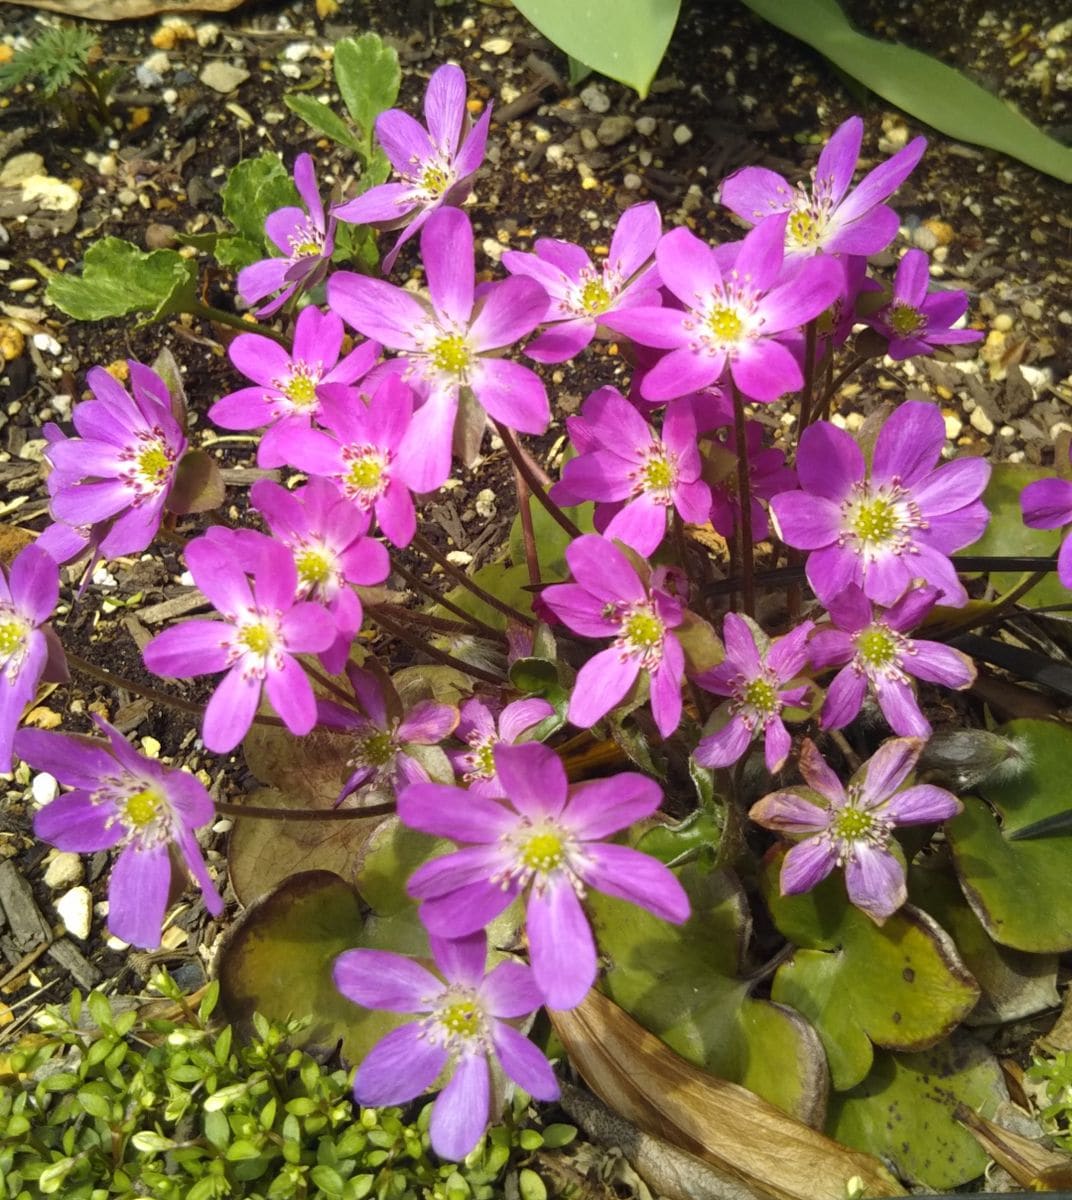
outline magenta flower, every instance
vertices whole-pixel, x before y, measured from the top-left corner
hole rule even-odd
[[[346,763],[351,773],[343,786],[336,805],[362,788],[396,794],[407,784],[427,781],[430,777],[419,759],[420,747],[436,746],[455,729],[459,719],[458,708],[428,700],[419,701],[406,709],[392,685],[377,674],[351,664],[345,669],[361,711],[322,699],[318,706],[319,719],[328,727],[354,733],[354,743]]]
[[[657,570],[646,583],[623,552],[611,542],[593,533],[576,538],[564,552],[575,582],[549,586],[540,593],[541,602],[570,629],[584,636],[598,638],[614,637],[613,645],[587,661],[579,671],[570,700],[567,720],[584,729],[593,725],[623,699],[642,671],[649,673],[652,713],[662,736],[667,737],[677,728],[681,718],[684,652],[676,636],[669,631],[682,623],[684,610],[680,601],[661,587],[665,571]]]
[[[683,226],[663,236],[655,253],[661,283],[681,302],[683,308],[635,306],[606,315],[606,324],[641,344],[670,351],[642,378],[641,393],[648,400],[667,400],[704,388],[720,379],[727,367],[739,391],[759,402],[771,401],[802,386],[803,376],[796,358],[784,342],[836,300],[843,287],[843,273],[835,262],[823,256],[803,262],[784,272],[784,218],[774,217],[752,230],[742,242],[714,250]]]
[[[475,696],[462,704],[455,736],[468,745],[466,750],[447,751],[451,763],[473,793],[488,796],[499,796],[501,785],[495,769],[493,750],[497,744],[514,744],[541,722],[554,714],[554,708],[545,700],[533,697],[514,701],[503,708],[497,719],[492,709]]]
[[[529,333],[540,321],[547,307],[547,296],[537,282],[517,276],[486,286],[476,300],[473,234],[468,218],[458,209],[444,208],[431,215],[421,233],[421,252],[427,273],[431,303],[384,281],[348,272],[336,272],[328,282],[329,305],[358,331],[400,352],[403,378],[424,397],[398,455],[401,470],[416,492],[435,490],[449,475],[452,438],[460,391],[466,388],[492,417],[521,432],[543,433],[549,421],[549,404],[543,383],[530,369],[496,354]]]
[[[895,735],[929,737],[932,728],[920,709],[910,676],[959,690],[970,686],[977,674],[968,656],[940,643],[907,637],[907,631],[919,625],[938,600],[937,588],[913,587],[894,605],[880,614],[872,613],[872,605],[858,586],[849,585],[826,606],[837,628],[820,626],[807,647],[813,668],[836,666],[843,668],[829,685],[821,715],[822,727],[838,729],[848,724],[858,713],[870,688]]]
[[[170,627],[152,639],[142,653],[147,668],[160,676],[182,678],[227,671],[208,703],[203,720],[203,738],[206,748],[223,754],[235,748],[251,726],[263,690],[291,733],[308,734],[316,722],[316,698],[296,655],[326,651],[337,638],[335,619],[319,604],[298,599],[298,572],[290,550],[270,538],[246,529],[237,553],[215,538],[202,537],[190,542],[184,553],[195,582],[222,615],[223,620],[192,620]],[[242,563],[246,546],[257,545],[252,586]]]
[[[490,1107],[489,1063],[497,1062],[508,1077],[536,1099],[556,1100],[560,1092],[551,1067],[535,1045],[508,1022],[528,1016],[541,1005],[541,996],[528,966],[505,960],[485,975],[487,941],[483,931],[458,939],[429,938],[439,977],[412,959],[387,951],[356,949],[339,954],[332,969],[336,987],[346,998],[363,1007],[427,1015],[391,1031],[370,1050],[357,1069],[353,1092],[359,1104],[378,1107],[405,1103],[431,1087],[446,1070],[451,1077],[433,1104],[429,1130],[433,1150],[442,1158],[459,1162],[476,1146],[488,1123]]]
[[[864,176],[855,189],[850,189],[860,150],[864,128],[861,118],[853,116],[837,129],[820,154],[809,189],[802,185],[794,187],[772,170],[756,167],[741,168],[721,184],[720,201],[744,220],[758,225],[774,214],[789,214],[785,229],[786,255],[798,256],[828,254],[873,255],[888,246],[898,232],[898,217],[885,202],[916,167],[927,144],[920,136]]]
[[[587,887],[634,903],[669,921],[680,924],[688,917],[689,903],[682,886],[662,863],[629,847],[602,841],[609,835],[655,813],[662,799],[655,781],[631,772],[568,787],[565,769],[554,750],[535,742],[517,746],[496,745],[493,754],[502,800],[433,783],[411,785],[400,794],[397,813],[404,824],[434,836],[450,838],[464,848],[424,864],[409,878],[408,893],[422,902],[419,914],[430,932],[438,937],[464,937],[482,928],[527,890],[526,930],[534,977],[547,1006],[566,1010],[580,1003],[596,978],[596,955],[592,932],[580,900]]]
[[[879,432],[869,471],[859,446],[850,434],[823,420],[812,425],[801,436],[796,463],[801,490],[781,493],[770,501],[778,536],[790,546],[811,552],[805,568],[814,594],[826,605],[852,582],[860,586],[870,599],[891,607],[917,578],[939,589],[939,602],[954,606],[966,604],[967,594],[948,555],[980,538],[990,516],[980,498],[991,470],[982,458],[961,458],[935,467],[945,441],[944,421],[937,407],[922,401],[905,401],[892,412]]]
[[[68,680],[66,661],[59,641],[48,622],[56,606],[59,595],[59,569],[56,563],[39,545],[29,544],[21,550],[8,568],[0,568],[0,773],[11,771],[13,738],[24,711],[35,695],[38,684],[43,678],[57,683]]]
[[[95,399],[76,405],[72,419],[79,436],[68,438],[53,426],[45,456],[53,468],[47,479],[51,512],[58,524],[47,529],[38,543],[60,563],[74,557],[92,543],[107,558],[146,550],[158,531],[179,462],[188,444],[172,410],[170,393],[156,372],[133,360],[129,364],[132,395],[106,370],[95,366],[86,375]]]
[[[303,152],[295,161],[294,182],[305,207],[287,206],[270,213],[265,222],[265,232],[283,255],[258,261],[240,270],[237,277],[238,292],[244,303],[251,306],[275,292],[280,295],[254,312],[259,317],[271,316],[299,291],[307,291],[325,278],[334,248],[335,216],[326,219],[311,156]]]
[[[775,448],[762,448],[765,429],[758,421],[748,421],[745,426],[751,503],[752,530],[754,541],[766,540],[770,532],[766,509],[762,501],[796,487],[796,473],[786,465],[784,452]],[[712,501],[710,519],[713,528],[726,539],[732,537],[739,522],[741,509],[738,491],[738,461],[735,430],[729,426],[708,437],[703,456],[708,464],[707,477],[713,479],[711,486]]]
[[[1025,486],[1020,497],[1024,524],[1028,527],[1046,529],[1062,528],[1072,522],[1072,482],[1062,479],[1055,478],[1034,481]],[[1064,587],[1072,589],[1072,537],[1067,537],[1062,541],[1057,562],[1058,576]]]
[[[767,768],[773,775],[784,767],[792,741],[781,716],[783,708],[805,705],[810,690],[806,682],[797,680],[807,661],[807,640],[814,626],[806,620],[788,634],[771,642],[757,625],[747,617],[730,612],[724,618],[725,661],[695,678],[696,683],[705,690],[730,699],[712,715],[715,722],[728,718],[719,730],[701,739],[695,750],[696,761],[707,767],[727,767],[740,760],[756,737],[762,734]]]
[[[400,465],[402,447],[412,420],[413,393],[395,375],[384,376],[370,401],[349,397],[347,389],[328,389],[318,421],[330,434],[306,428],[291,432],[286,449],[287,461],[299,469],[330,480],[348,503],[367,515],[374,512],[381,529],[396,546],[406,547],[412,539],[417,523],[409,482]]]
[[[979,330],[951,328],[967,311],[968,294],[961,290],[928,292],[930,280],[928,258],[924,250],[908,249],[899,262],[889,303],[868,319],[867,323],[890,341],[887,352],[892,359],[901,360],[915,356],[931,354],[935,346],[979,341],[983,335]]]
[[[292,552],[298,577],[297,598],[321,603],[335,619],[338,633],[332,645],[320,653],[320,661],[329,673],[342,672],[363,619],[362,603],[351,585],[373,585],[385,582],[390,572],[389,556],[383,545],[369,536],[370,515],[347,501],[330,481],[315,476],[304,487],[291,491],[269,480],[258,480],[249,492],[253,507],[261,512],[274,538]]]
[[[661,438],[633,406],[612,387],[603,387],[587,398],[581,416],[567,419],[571,438],[581,453],[566,464],[561,481],[554,486],[550,495],[560,504],[571,505],[596,500],[595,525],[607,539],[619,539],[644,556],[652,555],[664,538],[668,518],[675,509],[687,523],[704,524],[708,519],[712,493],[700,476],[702,465],[697,445],[697,418],[691,402],[679,401],[667,408]]]
[[[380,355],[381,347],[375,342],[363,342],[340,360],[344,332],[342,320],[334,313],[324,313],[311,304],[298,314],[291,354],[271,338],[251,333],[239,334],[230,344],[227,351],[234,366],[256,384],[225,395],[210,408],[208,418],[223,428],[243,430],[268,427],[258,446],[258,465],[269,468],[285,465],[291,438],[310,427],[310,422],[319,419],[326,388],[335,385],[352,385],[367,374]],[[357,401],[356,388],[347,388],[351,404]]]
[[[750,811],[751,820],[782,834],[805,835],[785,856],[779,880],[783,896],[811,890],[837,867],[844,867],[849,900],[879,924],[901,907],[907,897],[903,861],[890,849],[895,827],[940,822],[959,814],[963,807],[952,793],[932,785],[915,785],[899,791],[914,767],[925,744],[921,738],[888,739],[854,775],[845,789],[812,742],[805,738],[800,757],[800,769],[809,787],[774,792],[762,798]]]
[[[375,186],[359,196],[332,209],[332,215],[345,223],[378,225],[385,230],[407,226],[382,264],[385,273],[391,270],[401,248],[440,206],[461,204],[468,194],[473,177],[483,160],[492,109],[489,103],[476,126],[472,126],[466,104],[466,81],[463,71],[453,63],[440,66],[429,79],[424,101],[426,129],[402,110],[392,109],[380,114],[375,123],[376,134],[400,181]]]
[[[502,257],[503,264],[512,275],[523,275],[537,280],[551,301],[542,323],[550,326],[525,348],[528,355],[541,363],[557,363],[573,357],[590,344],[606,314],[632,305],[660,306],[658,274],[650,264],[661,234],[661,218],[655,202],[631,206],[621,215],[602,268],[597,271],[587,253],[575,244],[545,237],[536,241],[534,254],[508,250]]]
[[[192,775],[137,754],[119,732],[99,717],[94,719],[109,741],[28,729],[18,732],[15,752],[36,770],[49,772],[72,789],[43,807],[35,816],[34,834],[65,852],[91,853],[120,846],[108,885],[109,930],[124,941],[148,949],[158,948],[172,880],[171,847],[177,848],[187,870],[201,890],[207,910],[217,917],[223,911],[223,901],[207,870],[194,831],[212,821],[215,806],[203,785]]]

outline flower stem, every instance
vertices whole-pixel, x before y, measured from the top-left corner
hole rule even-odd
[[[394,812],[396,807],[394,801],[357,808],[305,809],[275,808],[268,806],[238,804],[216,801],[215,807],[218,814],[235,817],[287,821],[330,821],[351,820],[386,815]]]
[[[817,327],[814,319],[805,327],[805,351],[804,386],[801,398],[797,434],[797,446],[802,435],[814,417],[813,403],[814,399],[815,369],[817,338]]]
[[[525,555],[530,584],[534,588],[538,588],[541,582],[539,561],[532,515],[530,504],[531,492],[515,461],[514,466],[514,476]]]
[[[470,626],[472,630],[481,636],[501,641],[504,636],[502,632],[469,613],[430,586],[417,575],[396,559],[392,563],[392,569],[399,574],[414,591],[427,597],[437,604],[459,617]]]
[[[517,470],[530,489],[532,494],[557,524],[572,538],[583,536],[579,528],[550,497],[548,492],[551,482],[549,478],[516,439],[512,431],[500,422],[494,422],[501,439]]]
[[[451,667],[471,676],[501,687],[505,683],[502,678],[440,650],[413,636],[402,626],[380,612],[376,617],[377,622],[385,632],[402,641],[441,664]]]
[[[244,320],[239,315],[196,301],[189,310],[194,316],[249,333],[255,333],[272,339],[288,350],[291,345],[290,339],[262,324]]]
[[[534,618],[507,604],[487,591],[447,560],[448,559],[418,531],[414,536],[411,544],[418,550],[440,566],[446,574],[461,586],[470,591],[485,603],[511,620],[516,620],[533,627],[537,624]]]
[[[751,504],[751,482],[743,400],[735,384],[731,384],[734,412],[734,420],[738,473],[738,489],[740,512],[740,552],[742,580],[742,595],[744,612],[750,617],[755,616],[754,549]]]

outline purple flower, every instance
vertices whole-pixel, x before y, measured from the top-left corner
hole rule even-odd
[[[580,1003],[596,978],[596,955],[592,932],[580,901],[587,887],[635,903],[666,920],[681,924],[688,916],[689,902],[679,882],[662,863],[629,847],[605,842],[604,838],[654,813],[662,800],[657,783],[633,772],[568,787],[565,769],[554,750],[535,742],[518,746],[496,745],[492,753],[501,788],[502,800],[434,783],[414,784],[400,793],[398,817],[412,828],[459,843],[465,848],[424,864],[410,877],[408,892],[423,903],[419,914],[430,932],[439,937],[464,937],[482,928],[527,890],[526,930],[534,976],[547,1006],[566,1010]]]
[[[697,420],[692,404],[682,400],[668,407],[661,438],[630,403],[612,387],[604,387],[589,395],[580,416],[568,420],[571,438],[582,453],[565,465],[562,479],[550,493],[559,504],[572,505],[588,500],[596,500],[595,524],[606,538],[621,540],[644,556],[652,555],[664,538],[668,516],[676,509],[684,521],[703,525],[709,517],[711,490],[700,477],[702,465],[697,445]]]
[[[837,867],[844,867],[849,900],[880,925],[906,901],[905,866],[890,848],[894,827],[945,821],[960,812],[963,806],[950,792],[932,785],[918,785],[899,790],[915,766],[924,745],[924,739],[906,738],[885,741],[844,787],[811,741],[805,738],[800,757],[800,769],[809,787],[770,793],[751,808],[750,819],[776,832],[806,836],[789,850],[782,865],[780,883],[783,896],[811,890]]]
[[[50,511],[59,524],[46,530],[39,544],[58,561],[68,561],[92,543],[107,558],[146,550],[158,530],[179,462],[188,444],[172,411],[170,393],[156,372],[132,360],[129,364],[132,395],[102,367],[91,368],[86,378],[95,399],[76,405],[72,419],[79,436],[68,439],[53,426],[45,456],[53,467],[47,481],[50,497]]]
[[[400,181],[379,185],[332,209],[332,216],[347,223],[379,225],[386,229],[407,226],[383,262],[383,272],[390,272],[403,244],[413,236],[439,207],[464,202],[472,180],[483,159],[492,109],[489,104],[474,128],[471,123],[466,104],[466,80],[463,72],[457,65],[445,64],[432,74],[424,98],[426,129],[402,110],[392,109],[380,114],[375,123],[376,134]]]
[[[354,1096],[361,1105],[378,1106],[402,1104],[428,1090],[446,1070],[451,1076],[433,1105],[429,1131],[433,1150],[442,1158],[459,1162],[476,1146],[488,1123],[490,1106],[489,1064],[497,1061],[505,1073],[530,1095],[547,1102],[558,1098],[559,1090],[552,1069],[535,1045],[507,1022],[529,1016],[542,1002],[529,967],[506,960],[486,974],[487,942],[483,932],[452,941],[433,936],[429,942],[441,978],[411,959],[388,951],[358,949],[339,954],[333,969],[335,986],[348,999],[363,1007],[426,1015],[387,1034],[366,1055],[355,1074]]]
[[[368,536],[370,514],[348,502],[330,481],[315,476],[303,487],[292,492],[270,480],[258,480],[249,492],[253,507],[261,512],[274,538],[290,550],[298,573],[297,599],[321,603],[335,619],[338,633],[332,645],[320,654],[320,662],[330,674],[343,671],[354,639],[362,624],[363,612],[359,597],[351,585],[372,585],[384,582],[390,572],[389,556],[383,545]]]
[[[990,466],[980,458],[961,458],[934,468],[946,440],[943,419],[937,407],[922,401],[905,401],[893,411],[878,434],[869,471],[859,446],[850,434],[823,420],[812,425],[801,436],[796,465],[801,491],[784,492],[770,501],[777,534],[790,546],[810,552],[805,569],[814,594],[826,605],[852,582],[862,587],[867,597],[891,607],[917,578],[939,589],[939,601],[956,607],[966,603],[967,594],[948,555],[980,538],[990,516],[980,498],[990,474]]]
[[[396,794],[408,783],[428,781],[428,773],[415,755],[415,747],[435,746],[450,734],[458,723],[459,713],[455,707],[423,699],[406,709],[391,683],[380,675],[350,664],[346,671],[361,711],[326,700],[319,701],[318,710],[322,723],[328,727],[354,733],[354,742],[346,763],[351,772],[341,791],[337,805],[361,788]]]
[[[967,311],[968,297],[965,291],[937,291],[928,295],[929,281],[928,257],[924,251],[909,248],[899,262],[889,303],[868,319],[867,323],[890,341],[887,352],[893,360],[902,360],[917,355],[931,354],[936,345],[973,342],[982,339],[982,333],[976,330],[951,328]]]
[[[29,544],[19,552],[9,568],[0,568],[0,773],[11,771],[13,738],[17,727],[42,678],[59,683],[68,679],[66,661],[58,639],[47,622],[55,609],[59,594],[59,570],[57,564],[39,545]]]
[[[774,217],[757,226],[742,242],[714,250],[683,226],[664,235],[655,252],[661,282],[685,308],[636,306],[606,315],[606,324],[641,344],[670,351],[642,379],[641,394],[650,401],[667,400],[704,388],[718,380],[727,367],[739,391],[759,402],[771,401],[802,386],[803,376],[796,358],[784,342],[796,336],[799,328],[833,304],[843,288],[843,270],[825,256],[803,261],[792,270],[783,271],[785,218]]]
[[[541,601],[570,629],[584,636],[599,638],[614,637],[614,645],[596,654],[579,671],[570,700],[567,720],[582,728],[590,727],[622,700],[642,671],[649,673],[653,716],[662,736],[667,737],[677,728],[681,718],[684,653],[678,638],[668,631],[682,624],[684,609],[679,600],[661,587],[665,572],[657,570],[646,584],[624,553],[615,544],[593,533],[576,538],[564,552],[575,582],[547,587],[540,594]]]
[[[632,305],[660,306],[658,274],[649,266],[661,233],[661,218],[655,202],[632,206],[622,214],[601,269],[597,270],[582,247],[556,239],[537,239],[534,254],[508,250],[501,259],[510,274],[529,276],[541,284],[551,302],[542,323],[552,326],[526,347],[527,355],[542,363],[557,363],[573,357],[591,342],[606,314]]]
[[[271,212],[265,222],[265,232],[283,255],[258,261],[240,270],[237,279],[238,292],[244,303],[251,306],[272,293],[279,292],[275,299],[255,311],[258,317],[272,316],[298,291],[307,291],[325,278],[334,248],[335,216],[326,220],[311,156],[304,153],[297,157],[294,168],[294,181],[305,207],[288,206]]]
[[[745,426],[749,473],[753,540],[764,540],[770,535],[766,509],[761,502],[796,486],[796,473],[786,465],[784,452],[775,448],[762,448],[765,427],[758,422],[749,420]],[[717,480],[711,484],[712,500],[710,519],[713,528],[726,539],[734,534],[740,518],[740,501],[738,491],[738,460],[735,430],[729,427],[708,438],[704,456],[708,464],[708,477]]]
[[[319,420],[322,401],[331,385],[352,385],[367,374],[379,356],[381,348],[376,342],[364,342],[340,360],[344,332],[342,320],[335,313],[324,313],[313,305],[300,312],[295,325],[293,348],[290,354],[271,338],[251,333],[238,334],[227,349],[232,364],[258,386],[243,388],[222,397],[209,409],[208,418],[223,428],[241,430],[268,427],[258,447],[257,460],[260,467],[278,467],[288,462],[287,451],[292,437],[310,427],[311,420]],[[352,404],[358,399],[356,389],[346,388]]]
[[[763,734],[766,766],[773,775],[785,765],[792,742],[781,716],[782,709],[806,704],[810,688],[802,681],[792,685],[807,662],[807,640],[814,623],[806,620],[788,634],[771,642],[757,625],[747,617],[730,612],[724,618],[725,659],[720,665],[696,676],[696,683],[705,690],[730,699],[714,713],[715,721],[729,716],[722,728],[698,742],[695,759],[705,767],[726,767],[740,760],[758,734]]]
[[[166,767],[135,752],[121,733],[99,717],[94,719],[109,741],[27,729],[16,735],[16,752],[36,770],[52,773],[61,783],[74,788],[40,809],[34,820],[35,835],[64,851],[90,853],[121,846],[108,886],[109,930],[124,941],[148,949],[158,947],[172,880],[171,847],[176,847],[202,893],[207,910],[218,917],[224,904],[205,864],[194,831],[212,820],[215,809],[206,788],[190,773]]]
[[[920,136],[864,176],[855,189],[849,191],[859,155],[864,128],[861,118],[853,116],[837,129],[820,154],[809,189],[799,184],[795,189],[783,177],[768,169],[749,166],[732,174],[720,187],[720,201],[745,221],[758,225],[774,214],[788,214],[785,232],[786,255],[845,254],[870,256],[887,247],[898,232],[898,217],[885,202],[918,164],[927,142]]]
[[[329,389],[318,421],[332,436],[309,428],[291,432],[286,448],[287,461],[298,469],[330,479],[347,502],[366,514],[373,511],[382,530],[396,546],[406,547],[412,539],[417,525],[410,485],[400,464],[401,448],[412,421],[413,393],[397,376],[386,375],[369,401],[350,397],[345,389]]]
[[[472,792],[487,796],[501,795],[501,784],[496,773],[493,755],[493,748],[500,743],[513,744],[538,724],[554,714],[554,708],[545,700],[533,697],[514,701],[503,708],[497,719],[492,710],[478,698],[472,697],[461,706],[461,717],[454,735],[467,744],[467,750],[447,751],[456,772],[460,773]]]
[[[295,655],[326,651],[336,639],[336,620],[319,604],[298,600],[298,572],[290,550],[269,538],[246,529],[241,547],[258,544],[252,586],[243,565],[244,552],[235,552],[217,539],[202,536],[185,547],[186,562],[196,583],[222,615],[222,620],[192,620],[170,627],[152,639],[142,653],[147,668],[160,676],[182,678],[227,671],[204,711],[203,740],[208,749],[225,754],[239,743],[252,724],[263,690],[291,733],[308,734],[316,722],[316,700],[311,686]]]
[[[894,732],[901,736],[929,737],[931,727],[921,711],[909,676],[961,690],[971,685],[977,674],[967,655],[937,642],[908,638],[907,631],[919,625],[938,600],[937,588],[911,587],[897,603],[879,615],[872,612],[872,605],[859,587],[850,584],[827,604],[830,614],[838,628],[819,627],[807,647],[812,665],[817,669],[833,666],[843,667],[828,687],[821,715],[822,727],[840,729],[849,723],[858,713],[869,688]]]
[[[1024,524],[1032,528],[1050,529],[1064,527],[1072,522],[1072,483],[1064,479],[1055,478],[1034,481],[1023,488],[1020,498]],[[1072,537],[1066,537],[1062,542],[1057,561],[1058,576],[1064,587],[1072,589]]]
[[[452,438],[460,391],[467,388],[492,417],[521,432],[543,433],[550,418],[545,386],[529,368],[497,356],[497,352],[522,338],[539,323],[547,307],[547,296],[536,281],[515,276],[484,287],[476,300],[473,234],[468,218],[458,209],[444,208],[431,215],[421,233],[421,252],[427,274],[431,303],[386,282],[348,272],[336,272],[328,282],[329,305],[358,331],[402,353],[399,365],[404,377],[424,398],[400,451],[400,466],[416,492],[435,490],[449,475]]]

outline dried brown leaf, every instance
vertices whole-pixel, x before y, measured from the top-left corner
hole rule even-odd
[[[178,12],[185,13],[230,11],[240,6],[245,0],[10,0],[14,3],[33,8],[57,12],[65,16],[89,20],[110,21],[127,20],[164,13]]]
[[[971,1133],[987,1153],[1023,1187],[1036,1191],[1056,1191],[1072,1186],[1072,1156],[1049,1148],[1034,1140],[1006,1129],[979,1115],[964,1105],[958,1105],[955,1116]]]

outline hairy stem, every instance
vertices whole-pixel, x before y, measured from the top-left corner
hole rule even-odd
[[[421,639],[412,635],[401,625],[379,613],[376,618],[383,631],[404,642],[433,660],[501,688],[505,681],[500,677],[455,657],[428,644]]]
[[[344,821],[386,815],[394,812],[396,806],[393,801],[357,808],[303,809],[275,808],[268,806],[250,805],[216,801],[215,806],[217,814],[245,818],[287,821]]]
[[[548,490],[551,485],[550,479],[518,441],[511,430],[496,420],[495,426],[516,469],[527,484],[533,495],[557,524],[572,538],[581,537],[583,533],[576,525],[549,496]]]
[[[731,385],[733,400],[738,473],[738,487],[740,514],[740,545],[742,601],[745,613],[751,618],[755,615],[754,558],[754,547],[751,504],[751,484],[743,400],[735,385]]]
[[[399,574],[414,591],[425,596],[457,616],[470,627],[473,632],[488,638],[501,641],[504,639],[504,634],[485,622],[467,612],[448,598],[439,594],[436,590],[396,559],[392,564],[392,569]]]
[[[526,563],[530,584],[534,588],[538,588],[541,582],[540,569],[530,502],[531,492],[515,461],[514,468],[514,476]]]
[[[485,603],[501,613],[511,620],[515,620],[534,627],[537,623],[534,618],[507,604],[480,586],[462,571],[456,567],[431,543],[419,532],[414,535],[411,545],[440,566],[446,574],[461,586],[470,591]]]
[[[247,321],[235,313],[224,310],[196,301],[188,311],[194,316],[249,333],[254,333],[270,338],[285,348],[290,349],[291,343],[290,339],[264,325]]]

